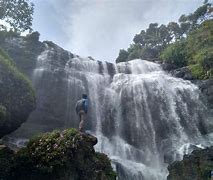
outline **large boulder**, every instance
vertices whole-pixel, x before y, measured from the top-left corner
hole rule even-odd
[[[88,134],[80,133],[75,129],[68,129],[61,131],[55,131],[38,136],[31,140],[27,145],[27,147],[20,150],[15,154],[11,154],[10,151],[4,149],[5,155],[10,155],[7,160],[13,159],[13,162],[7,167],[6,172],[2,172],[0,175],[0,179],[21,180],[44,180],[48,179],[55,180],[116,180],[116,175],[111,166],[110,161],[105,154],[95,152],[94,147],[93,147],[97,142],[97,138],[93,136]],[[1,156],[1,149],[0,154]]]
[[[177,161],[168,166],[169,174],[167,178],[167,180],[206,180],[211,178],[209,178],[210,174],[210,171],[213,170],[213,146],[205,149],[194,150],[190,155],[186,155],[184,156],[182,161]]]
[[[26,77],[18,70],[13,62],[6,53],[4,53],[1,49],[0,52],[0,138],[7,134],[12,132],[18,128],[22,123],[26,121],[31,111],[34,110],[35,106],[35,94],[31,84],[27,77]]]
[[[194,79],[191,72],[188,68],[189,67],[181,67],[183,68],[179,68],[171,71],[170,72],[173,76],[187,80],[193,80]]]

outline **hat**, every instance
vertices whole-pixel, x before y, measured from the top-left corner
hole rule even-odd
[[[87,95],[86,94],[82,94],[82,98],[87,99]]]

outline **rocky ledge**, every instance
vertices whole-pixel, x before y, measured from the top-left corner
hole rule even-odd
[[[88,134],[80,133],[75,129],[68,129],[61,131],[55,131],[38,136],[30,140],[25,148],[20,149],[18,152],[13,152],[8,148],[4,146],[0,146],[0,180],[6,180],[8,179],[13,180],[44,180],[48,179],[55,180],[116,180],[116,174],[112,169],[110,161],[106,155],[101,153],[95,152],[94,145],[97,144],[97,138],[93,136]]]
[[[210,173],[212,169],[213,171],[213,146],[205,149],[198,149],[193,151],[190,155],[186,155],[184,156],[182,161],[177,161],[168,166],[169,174],[167,178],[167,180],[210,180]]]

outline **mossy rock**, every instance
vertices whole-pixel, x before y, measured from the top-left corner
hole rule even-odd
[[[31,84],[27,77],[26,77],[18,70],[13,62],[6,53],[2,50],[0,50],[0,104],[0,138],[7,134],[12,132],[18,128],[22,123],[26,121],[31,111],[34,110],[35,106],[35,94]]]
[[[182,161],[177,161],[168,166],[169,173],[169,176],[166,178],[169,180],[190,180],[194,179],[199,180],[210,180],[210,171],[212,171],[213,169],[213,146],[205,149],[201,149],[195,150],[189,155],[185,155]]]
[[[97,138],[93,136],[88,134],[80,133],[75,129],[68,129],[61,131],[53,131],[53,132],[40,135],[31,139],[27,145],[27,147],[22,149],[14,155],[13,160],[12,166],[10,169],[10,175],[8,178],[12,180],[14,179],[19,180],[45,180],[47,179],[56,180],[116,180],[116,174],[113,170],[109,158],[104,154],[100,153],[96,153],[93,146],[97,143]]]

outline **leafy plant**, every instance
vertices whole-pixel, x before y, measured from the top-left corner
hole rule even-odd
[[[5,20],[15,31],[19,32],[23,32],[27,30],[32,30],[31,25],[32,27],[32,16],[34,11],[34,7],[33,3],[30,3],[29,0],[0,0],[0,18],[1,20]]]
[[[185,41],[179,41],[175,43],[168,46],[161,54],[160,58],[164,60],[165,62],[173,64],[177,66],[178,67],[182,67],[187,65],[187,54],[185,49],[186,45]]]

